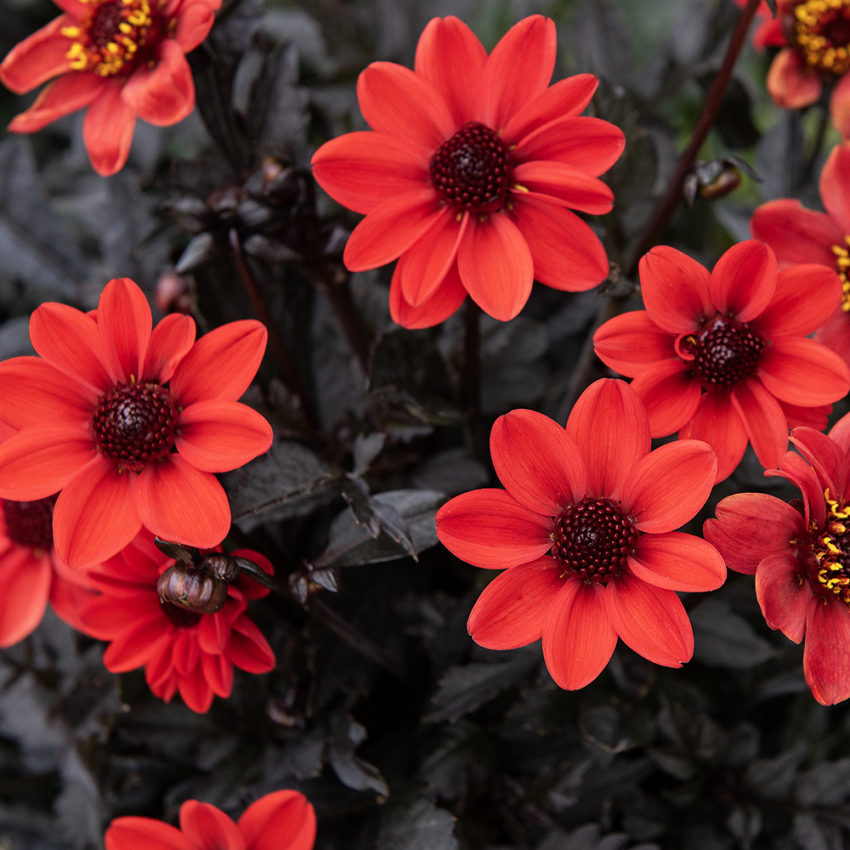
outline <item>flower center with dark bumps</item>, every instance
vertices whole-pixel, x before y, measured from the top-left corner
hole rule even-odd
[[[116,462],[125,470],[140,472],[148,462],[160,458],[169,453],[174,443],[174,433],[178,414],[167,389],[156,383],[119,385],[101,397],[93,417],[94,432],[98,447],[103,454]]]
[[[6,533],[10,540],[19,546],[49,551],[53,544],[53,536],[52,519],[57,495],[30,502],[22,501],[3,501],[2,505],[6,528]]]
[[[810,586],[815,593],[824,596],[834,596],[850,607],[850,505],[831,499],[828,489],[825,494],[827,512],[825,530],[817,537],[807,535],[799,554],[801,562],[806,566]]]
[[[793,7],[793,33],[788,42],[795,42],[803,59],[807,65],[818,70],[840,76],[850,69],[850,0],[806,0]]]
[[[766,344],[765,340],[749,329],[746,325],[718,315],[706,324],[698,333],[686,335],[679,343],[680,353],[685,353],[705,389],[730,389],[755,373],[762,352]]]
[[[623,569],[639,538],[639,533],[619,507],[608,500],[586,498],[574,506],[568,507],[556,518],[552,553],[556,560],[571,574],[596,583],[604,583]]]
[[[508,185],[508,151],[494,130],[478,123],[467,123],[437,150],[430,163],[430,173],[433,184],[443,199],[452,205],[470,210],[496,209],[502,204]]]
[[[152,52],[168,33],[167,23],[159,8],[159,0],[154,0],[153,5],[147,0],[90,0],[90,9],[79,25],[63,27],[60,33],[70,39],[71,44],[66,54],[72,70],[81,71],[93,71],[103,77],[119,74],[126,75],[151,58]]]

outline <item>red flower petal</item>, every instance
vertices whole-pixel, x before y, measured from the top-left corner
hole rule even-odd
[[[558,119],[537,128],[534,132],[524,136],[513,152],[512,158],[516,162],[543,160],[558,162],[565,164],[597,177],[606,171],[617,161],[625,146],[625,138],[622,130],[609,122],[590,117],[559,117]]]
[[[416,49],[415,72],[441,94],[449,110],[454,125],[458,128],[472,118],[483,77],[483,72],[487,59],[487,54],[480,42],[465,23],[452,15],[445,18],[433,18],[422,33]]]
[[[709,294],[710,275],[707,269],[683,253],[666,246],[655,247],[640,260],[639,271],[643,300],[651,319],[662,329],[677,335],[698,329],[703,319],[714,315],[716,311]]]
[[[773,496],[765,494],[744,493],[731,495],[719,502],[716,508],[716,518],[705,521],[703,531],[705,539],[719,550],[729,568],[745,574],[755,574],[760,562],[769,556],[796,551],[796,541],[805,530],[802,515],[789,505]]]
[[[41,358],[25,356],[13,358],[0,363],[0,391],[3,401],[0,418],[16,430],[52,421],[66,423],[73,428],[84,427],[90,422],[97,396],[91,388],[62,373]]]
[[[568,419],[566,432],[576,444],[584,460],[587,474],[587,495],[605,497],[616,500],[621,496],[626,479],[636,463],[650,451],[651,440],[648,421],[642,403],[630,386],[619,380],[601,379],[590,386],[577,401]]]
[[[197,668],[187,676],[176,676],[177,689],[186,706],[197,713],[206,713],[210,708],[215,697],[212,689],[204,676],[202,669]],[[215,843],[207,846],[220,850],[241,850],[241,843],[237,845]]]
[[[829,109],[832,124],[845,139],[850,137],[850,77],[845,73],[838,81],[830,94]]]
[[[22,501],[44,498],[57,492],[63,487],[80,471],[97,458],[96,450],[90,433],[80,427],[75,428],[68,425],[42,425],[29,428],[14,435],[0,445],[0,498]]]
[[[80,568],[96,562],[100,563],[115,554],[128,544],[139,531],[141,523],[135,511],[133,473],[120,472],[113,461],[98,456],[63,488],[56,503],[53,519],[55,546],[61,560],[71,568]]]
[[[611,211],[613,204],[613,191],[599,179],[584,172],[575,167],[558,162],[538,160],[522,163],[515,168],[513,174],[514,183],[521,187],[520,191],[526,190],[539,196],[543,200],[563,204],[572,209],[591,214],[600,215]]]
[[[170,454],[158,461],[149,463],[138,477],[135,504],[141,523],[157,536],[164,539],[200,548],[213,548],[223,540],[230,528],[230,511],[227,497],[218,481],[211,473],[200,471],[183,459],[180,454]]]
[[[548,610],[564,581],[560,576],[562,570],[553,558],[543,557],[532,562],[511,567],[490,582],[479,597],[470,614],[467,629],[473,640],[480,645],[492,649],[512,649],[528,645],[541,637]]]
[[[812,467],[799,455],[793,452],[787,452],[781,459],[779,470],[769,469],[764,473],[768,477],[782,477],[794,484],[803,494],[805,527],[813,527],[822,529],[825,523],[826,513],[823,484]]]
[[[609,621],[621,639],[633,650],[654,663],[679,668],[693,656],[693,632],[683,605],[675,592],[651,585],[624,571],[619,577],[609,582],[604,599]]]
[[[98,326],[91,317],[67,305],[50,302],[41,305],[33,312],[30,322],[30,338],[34,348],[45,360],[59,370],[89,385],[95,397],[113,386],[104,364],[106,358],[99,336]]]
[[[443,142],[450,138],[458,128],[453,121],[448,107],[441,96],[425,79],[409,69],[389,62],[373,62],[359,76],[357,84],[357,95],[362,114],[369,125],[375,131],[404,140],[422,152],[429,158]]]
[[[768,244],[772,249],[780,263],[820,263],[834,270],[835,256],[831,249],[831,245],[843,245],[844,232],[830,215],[805,209],[798,200],[781,199],[768,202],[757,208],[753,214],[750,224],[753,237]]]
[[[636,577],[657,587],[680,592],[707,591],[720,587],[726,579],[726,568],[723,557],[713,545],[695,536],[678,532],[670,532],[662,534],[644,534],[640,536],[635,551],[628,559],[629,568]]]
[[[83,137],[93,169],[102,176],[110,176],[121,170],[126,162],[129,152],[136,120],[135,112],[124,102],[121,96],[124,83],[123,79],[116,79],[106,83],[99,94],[90,105],[83,124]]]
[[[244,842],[238,828],[231,818],[213,805],[192,800],[187,800],[180,808],[180,826],[185,835],[198,847],[219,850],[244,850]]]
[[[258,369],[266,348],[267,332],[263,325],[253,319],[227,323],[204,335],[180,361],[175,368],[170,384],[172,397],[182,409],[201,401],[235,401],[240,398],[250,384]]]
[[[845,493],[847,456],[846,451],[827,435],[810,428],[798,427],[792,431],[791,440],[794,445],[815,470],[825,486],[829,488],[832,498],[841,498]]]
[[[791,404],[802,406],[817,406],[837,401],[847,394],[850,384],[850,370],[845,362],[835,353],[819,343],[804,337],[793,337],[776,340],[763,351],[758,369],[758,375],[768,392]]]
[[[121,91],[121,99],[138,117],[157,126],[170,126],[186,118],[194,110],[195,92],[191,71],[182,48],[175,39],[167,38],[160,43],[157,56],[153,66],[141,65],[132,74]]]
[[[437,536],[446,548],[461,559],[479,567],[501,569],[533,561],[548,552],[552,545],[551,533],[553,526],[551,518],[538,515],[521,506],[505,490],[483,489],[462,494],[452,499],[439,510],[436,516]]]
[[[808,608],[819,603],[804,577],[804,569],[797,558],[790,554],[776,554],[765,557],[758,566],[755,583],[757,597],[764,617],[770,628],[779,630],[795,643],[800,643],[805,633]]]
[[[291,790],[281,790],[266,795],[250,805],[238,820],[238,827],[244,839],[246,850],[312,850],[315,841],[316,829],[316,819],[313,807],[301,793]]]
[[[401,278],[403,299],[413,307],[418,307],[431,298],[449,271],[455,264],[459,245],[465,233],[469,216],[468,212],[460,213],[447,208],[444,213],[428,231],[405,252]]]
[[[476,117],[486,125],[496,130],[503,129],[514,115],[546,89],[553,73],[556,59],[557,41],[555,22],[537,14],[525,18],[510,29],[494,48],[485,66],[481,100]]]
[[[344,252],[344,264],[352,271],[362,271],[378,267],[398,258],[431,228],[445,213],[435,189],[431,187],[393,196],[370,212],[364,220],[359,223],[350,236]]]
[[[496,420],[491,432],[490,445],[493,464],[500,481],[514,499],[529,510],[548,517],[557,516],[566,506],[575,504],[584,497],[586,486],[584,463],[576,445],[567,435],[565,430],[550,418],[530,410],[514,410]]]
[[[212,655],[204,653],[200,656],[203,678],[214,695],[224,698],[229,697],[232,691],[234,678],[233,665],[227,657],[220,655]]]
[[[777,282],[777,261],[772,251],[766,244],[753,240],[747,240],[731,247],[718,261],[712,273],[709,287],[712,300],[720,313],[742,322],[749,322],[759,316],[769,305],[775,293]]]
[[[660,329],[646,310],[637,310],[614,317],[603,324],[594,334],[594,349],[597,355],[607,366],[628,377],[635,377],[643,372],[646,367],[659,361],[670,360],[680,362],[675,354],[674,337],[668,332]]]
[[[43,89],[31,107],[14,118],[8,127],[10,131],[18,133],[34,133],[63,116],[88,106],[102,89],[105,80],[94,72],[69,74],[54,81]]]
[[[489,315],[501,321],[507,321],[515,317],[526,304],[533,282],[533,261],[528,245],[519,230],[507,216],[497,213],[482,222],[470,215],[467,231],[458,249],[458,270],[464,286],[471,298]]]
[[[139,817],[122,817],[113,821],[105,833],[106,850],[138,850],[141,846],[148,850],[197,850],[197,847],[176,828],[167,824],[152,819]]]
[[[832,411],[832,405],[824,405],[814,408],[795,406],[781,400],[778,400],[790,428],[801,427],[808,427],[820,431],[825,431],[828,423],[828,418]]]
[[[0,647],[9,647],[30,634],[42,620],[50,593],[53,571],[49,556],[45,553],[40,557],[35,557],[33,549],[14,545],[0,556]]]
[[[205,472],[224,472],[237,468],[270,449],[273,438],[272,428],[261,414],[241,403],[215,400],[196,403],[184,409],[178,417],[175,444],[180,454],[193,466]]]
[[[700,383],[686,363],[676,359],[661,361],[649,367],[635,378],[631,385],[645,406],[653,438],[665,436],[681,429],[693,418],[699,406],[702,391]]]
[[[848,187],[850,179],[850,145],[844,143],[833,148],[828,157],[822,169],[819,184],[821,198],[825,208],[841,229],[842,235],[850,233],[850,191]],[[836,244],[844,246],[843,239],[839,239]]]
[[[556,683],[564,689],[573,690],[581,688],[593,681],[602,671],[609,661],[617,642],[617,634],[609,621],[605,603],[606,589],[597,584],[572,579],[567,580],[550,605],[543,629],[543,649],[546,666]]]
[[[823,705],[832,705],[850,698],[850,608],[836,600],[819,601],[809,606],[806,627],[806,638],[803,663],[805,677],[815,699]]]
[[[672,531],[691,519],[707,501],[714,484],[716,469],[715,453],[708,444],[695,440],[680,440],[662,446],[640,459],[635,466],[627,483],[623,488],[623,510],[634,519],[635,525],[640,531],[656,534]]]
[[[821,326],[841,304],[841,283],[835,271],[819,265],[796,265],[779,272],[775,294],[769,306],[751,325],[754,331],[770,339],[783,335],[796,335],[807,336]]]
[[[593,74],[579,74],[557,82],[523,105],[504,128],[503,139],[507,145],[517,144],[525,137],[545,125],[559,119],[578,116],[589,103],[598,85],[598,80]]]
[[[532,256],[534,278],[543,284],[560,290],[576,292],[590,289],[602,282],[609,274],[608,258],[600,240],[589,226],[575,214],[556,205],[515,192],[511,194],[513,213],[511,217],[527,244]]]
[[[242,616],[234,621],[226,651],[227,657],[239,668],[253,674],[259,674],[268,672],[274,668],[276,663],[274,654],[270,646],[256,625],[247,616]]]
[[[775,102],[780,106],[787,109],[799,109],[815,102],[820,98],[822,87],[821,79],[817,71],[808,67],[796,51],[791,48],[784,48],[775,57],[767,75],[766,84],[768,91]]]
[[[321,187],[339,203],[359,213],[369,214],[389,198],[398,195],[417,191],[430,185],[428,159],[420,150],[403,139],[374,132],[353,132],[331,140],[321,146],[312,159],[313,175]]]
[[[850,314],[844,312],[842,308],[834,313],[814,335],[814,339],[837,353],[846,363],[850,364]]]
[[[191,349],[195,341],[196,327],[193,319],[183,314],[170,314],[157,324],[152,331],[147,349],[142,375],[143,380],[153,380],[163,384],[170,380],[177,365]]]
[[[104,289],[99,300],[97,322],[106,359],[114,383],[128,384],[140,380],[143,372],[145,354],[151,334],[152,324],[151,311],[147,300],[139,287],[130,278],[111,280]]]
[[[843,452],[850,452],[850,414],[847,414],[838,420],[829,432],[829,437],[842,448]]]
[[[715,483],[723,480],[729,476],[741,461],[748,442],[747,432],[742,417],[732,403],[729,392],[707,392],[702,395],[698,409],[693,419],[682,428],[678,435],[680,439],[697,439],[708,443],[716,453],[718,466]]]
[[[173,626],[161,613],[157,616],[141,619],[134,613],[133,619],[120,631],[107,638],[111,641],[104,654],[103,663],[109,671],[115,673],[127,672],[145,665],[161,654],[165,653],[170,656],[170,645],[173,635]],[[83,623],[88,627],[87,612],[83,611]],[[151,587],[151,595],[155,595],[155,589]]]
[[[460,279],[456,263],[450,269],[441,283],[430,298],[417,307],[413,307],[405,301],[401,286],[401,277],[405,260],[405,254],[400,258],[391,282],[389,303],[391,316],[394,322],[408,329],[418,329],[430,327],[439,324],[455,313],[465,299],[467,294]]]
[[[778,467],[781,456],[788,449],[789,429],[784,414],[775,397],[758,380],[748,379],[732,389],[732,402],[742,419],[750,442],[761,464],[765,469]]]
[[[215,20],[215,11],[220,5],[220,0],[214,0],[214,2],[182,2],[176,13],[177,22],[173,37],[184,53],[189,53],[201,44],[208,34]]]
[[[15,46],[6,56],[0,66],[0,81],[13,92],[20,94],[30,91],[50,79],[70,70],[70,60],[66,57],[69,42],[67,37],[61,34],[61,29],[74,24],[73,20],[66,15],[60,15]]]

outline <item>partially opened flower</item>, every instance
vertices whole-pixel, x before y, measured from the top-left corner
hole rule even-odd
[[[142,817],[121,817],[112,822],[105,834],[106,850],[239,850],[313,850],[316,832],[316,819],[313,807],[301,793],[291,790],[281,790],[263,796],[250,805],[235,823],[223,812],[213,805],[192,800],[187,801],[181,806],[179,818],[180,829],[159,821]]]
[[[102,293],[96,317],[56,302],[41,305],[33,314],[29,326],[32,344],[41,357],[19,357],[0,363],[0,419],[20,431],[0,445],[0,498],[27,502],[59,492],[54,513],[54,542],[61,559],[72,568],[105,560],[128,544],[143,525],[165,539],[204,548],[216,546],[230,530],[230,512],[226,494],[213,473],[234,469],[266,451],[272,443],[272,429],[261,415],[237,401],[250,384],[265,350],[266,330],[259,322],[246,320],[222,326],[195,342],[194,320],[178,313],[167,317],[153,329],[150,308],[141,290],[129,278],[110,281]]]
[[[671,443],[651,452],[649,424],[637,394],[625,382],[600,379],[578,401],[564,429],[543,414],[516,409],[496,421],[491,434],[492,460],[505,490],[485,489],[462,494],[449,501],[437,514],[437,534],[442,543],[458,557],[480,567],[505,570],[486,587],[470,614],[468,629],[475,642],[494,650],[522,647],[542,637],[546,665],[556,682],[566,689],[579,689],[596,678],[609,661],[619,636],[632,649],[655,663],[676,668],[692,657],[693,632],[677,591],[705,591],[719,587],[725,579],[726,569],[718,552],[702,539],[675,531],[702,508],[714,484],[716,459],[708,444],[692,440]]]
[[[513,318],[527,302],[534,279],[560,290],[585,291],[608,276],[608,257],[595,233],[570,209],[592,214],[608,213],[614,194],[597,177],[611,167],[624,148],[624,135],[617,127],[596,118],[578,116],[596,91],[597,79],[589,73],[568,78],[548,88],[556,60],[556,31],[552,20],[534,15],[515,25],[488,55],[469,28],[455,17],[432,19],[419,40],[414,71],[384,61],[371,64],[358,78],[358,97],[363,116],[374,132],[349,133],[324,144],[313,157],[313,172],[320,185],[337,201],[366,216],[350,236],[343,259],[352,272],[374,268],[398,259],[391,286],[390,309],[394,320],[408,329],[436,325],[456,311],[467,294],[487,313],[500,321]]]
[[[751,220],[751,229],[753,236],[769,245],[775,253],[781,267],[799,263],[820,263],[836,271],[842,283],[843,291],[841,304],[816,332],[814,338],[836,352],[850,365],[850,240],[850,141],[833,148],[821,172],[819,184],[821,199],[826,212],[805,209],[797,199],[780,199],[767,202],[756,209]]]
[[[816,700],[828,706],[850,697],[850,561],[850,480],[847,476],[850,457],[850,416],[843,417],[827,435],[806,427],[795,428],[790,438],[803,456],[789,452],[782,458],[779,469],[769,470],[766,475],[785,477],[801,490],[802,506],[799,510],[770,495],[746,493],[731,495],[717,504],[716,519],[706,521],[703,534],[723,554],[729,567],[745,574],[754,574],[757,597],[767,624],[799,644],[805,637],[804,674]]]
[[[269,672],[275,665],[274,653],[260,631],[247,615],[247,600],[267,595],[267,590],[247,580],[229,583],[223,607],[215,613],[201,614],[160,598],[158,584],[160,576],[176,564],[155,548],[152,535],[143,531],[133,542],[107,561],[86,571],[90,584],[100,594],[84,602],[79,611],[81,631],[110,643],[104,654],[104,664],[109,671],[118,673],[144,667],[147,683],[155,695],[168,703],[178,691],[188,707],[197,712],[207,712],[215,695],[226,697],[232,692],[234,666],[254,674]],[[247,550],[240,550],[232,554],[249,558],[270,574],[274,571],[263,555]]]
[[[83,129],[84,139],[93,168],[104,177],[118,172],[126,162],[137,117],[159,126],[176,124],[192,112],[196,98],[191,72],[184,55],[197,47],[206,38],[221,0],[55,0],[63,13],[12,49],[0,65],[0,81],[15,93],[25,93],[50,80],[33,105],[10,122],[9,130],[18,133],[33,133],[69,113],[88,107]]]
[[[812,104],[819,100],[825,88],[831,90],[829,107],[832,124],[845,137],[850,136],[850,50],[850,0],[776,0],[777,18],[773,25],[760,32],[762,43],[771,46],[783,46],[772,62],[767,78],[767,89],[773,99],[779,106],[789,109],[799,109]]]
[[[776,258],[768,246],[753,240],[736,244],[723,255],[711,273],[687,255],[666,246],[654,248],[640,262],[641,287],[646,310],[619,315],[604,324],[594,335],[595,352],[606,365],[635,380],[632,385],[646,406],[653,438],[679,432],[679,437],[705,440],[718,456],[717,481],[727,478],[740,462],[749,441],[763,467],[776,467],[787,448],[789,427],[806,424],[825,428],[828,405],[845,396],[850,388],[850,369],[834,352],[807,337],[831,315],[841,300],[841,283],[834,271],[818,265],[800,265],[778,272]]]

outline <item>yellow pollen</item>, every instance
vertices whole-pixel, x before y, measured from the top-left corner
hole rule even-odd
[[[529,193],[529,189],[520,184],[513,184],[510,188],[510,190],[522,193]]]
[[[810,563],[813,568],[809,575],[814,588],[820,587],[822,593],[827,593],[836,597],[850,608],[850,533],[848,529],[849,523],[844,522],[850,515],[850,505],[833,500],[828,488],[823,492],[827,511],[825,530],[815,536],[810,552],[815,558]]]
[[[848,271],[850,271],[850,241],[850,235],[845,235],[845,245],[832,245],[831,249],[835,257],[836,270],[841,281],[842,285],[842,302],[841,307],[844,312],[850,312],[850,277],[848,277]]]
[[[838,76],[844,74],[850,67],[850,0],[805,0],[794,7],[793,12],[794,40],[802,58],[811,68]]]

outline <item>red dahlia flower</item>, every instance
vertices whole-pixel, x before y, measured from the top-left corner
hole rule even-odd
[[[827,435],[806,427],[795,428],[790,438],[805,459],[790,451],[782,458],[779,469],[769,470],[766,475],[785,477],[802,491],[801,511],[768,494],[736,494],[722,500],[716,508],[716,519],[705,522],[704,536],[720,550],[730,568],[755,576],[756,594],[767,624],[798,644],[805,637],[804,676],[816,699],[827,706],[850,698],[850,560],[850,480],[847,476],[850,458],[850,416],[844,416]]]
[[[522,647],[542,637],[546,665],[556,682],[565,689],[578,689],[595,679],[606,665],[620,636],[632,649],[655,663],[678,668],[693,655],[693,633],[677,591],[705,591],[719,587],[725,579],[725,565],[716,550],[702,539],[675,531],[701,509],[713,486],[717,459],[707,444],[693,440],[671,443],[651,452],[648,418],[635,392],[625,382],[600,379],[578,401],[564,429],[544,415],[528,410],[515,410],[497,420],[490,436],[492,460],[505,490],[485,489],[462,494],[449,501],[437,514],[437,534],[442,543],[458,557],[481,568],[506,569],[487,586],[471,612],[467,629],[476,643],[495,650]]]
[[[632,385],[646,407],[653,438],[679,431],[679,437],[703,440],[712,446],[718,457],[717,482],[726,478],[740,462],[749,440],[764,468],[776,466],[787,447],[789,426],[804,424],[825,427],[824,407],[841,398],[850,390],[850,369],[834,352],[806,337],[826,320],[840,302],[841,285],[836,273],[819,265],[800,265],[777,273],[777,260],[769,247],[753,240],[735,245],[722,256],[711,273],[687,255],[666,246],[654,248],[640,262],[641,287],[646,310],[623,314],[605,323],[594,336],[596,353],[607,366],[635,379]]]
[[[194,108],[195,92],[190,69],[184,55],[199,45],[208,34],[221,0],[54,0],[64,13],[16,46],[0,65],[0,81],[15,93],[25,93],[51,79],[30,108],[12,120],[9,129],[16,133],[33,133],[66,114],[88,107],[83,129],[84,139],[93,168],[104,177],[118,172],[126,162],[137,117],[159,126],[173,125],[188,116]]]
[[[850,67],[850,0],[776,0],[778,16],[776,20],[760,28],[758,35],[763,45],[783,47],[773,60],[767,78],[767,88],[774,101],[783,108],[800,109],[819,100],[825,85],[832,88],[829,107],[832,123],[844,137],[850,136],[850,76],[846,75]]]
[[[212,473],[234,469],[266,451],[272,443],[272,429],[261,415],[236,401],[250,384],[265,350],[266,330],[257,321],[241,321],[222,326],[195,342],[194,320],[180,313],[168,316],[153,329],[150,308],[138,286],[127,278],[110,281],[102,293],[96,317],[56,302],[41,305],[31,316],[30,338],[40,357],[18,357],[0,363],[0,418],[19,432],[0,445],[0,499],[36,500],[60,491],[54,514],[54,541],[60,558],[72,568],[103,561],[127,545],[143,525],[165,539],[203,548],[213,547],[225,537],[231,524],[227,495]]]
[[[466,25],[455,17],[431,20],[419,40],[414,71],[385,61],[371,64],[358,78],[358,97],[363,116],[374,132],[353,132],[327,142],[312,157],[315,179],[334,199],[367,217],[354,229],[345,250],[344,261],[351,271],[368,270],[398,259],[389,294],[392,319],[408,328],[423,328],[440,323],[457,310],[467,294],[488,314],[505,322],[518,314],[529,297],[533,278],[560,290],[583,292],[608,277],[607,255],[591,228],[567,208],[593,214],[608,213],[614,200],[611,190],[597,178],[616,161],[624,147],[624,135],[617,127],[595,118],[578,117],[596,91],[597,79],[589,74],[570,77],[547,88],[556,61],[556,31],[552,20],[532,15],[512,28],[489,55]]]
[[[755,210],[751,222],[751,229],[754,237],[766,243],[773,249],[781,266],[799,263],[820,263],[836,271],[841,279],[843,290],[841,305],[815,334],[814,338],[839,354],[850,366],[850,243],[850,142],[845,142],[832,150],[822,170],[819,183],[822,202],[827,213],[805,209],[798,200],[782,199],[767,202]]]
[[[193,800],[186,801],[180,808],[180,829],[152,819],[141,817],[124,817],[114,820],[105,833],[106,850],[193,850],[312,850],[315,841],[316,821],[313,807],[301,793],[290,790],[281,790],[262,797],[249,806],[236,823],[215,806]]]
[[[104,664],[110,672],[121,673],[144,666],[147,683],[154,694],[168,703],[178,690],[187,706],[197,712],[208,712],[214,696],[228,697],[232,690],[234,665],[250,673],[266,673],[275,667],[274,653],[260,631],[247,615],[247,600],[267,595],[269,591],[250,581],[241,579],[228,585],[228,595],[223,608],[215,614],[201,614],[160,599],[157,586],[160,575],[176,563],[155,548],[152,535],[143,531],[133,542],[103,564],[86,570],[87,578],[99,595],[84,602],[79,611],[80,631],[110,643],[104,655]],[[256,562],[269,574],[274,573],[271,564],[261,554],[248,550],[233,552]]]

